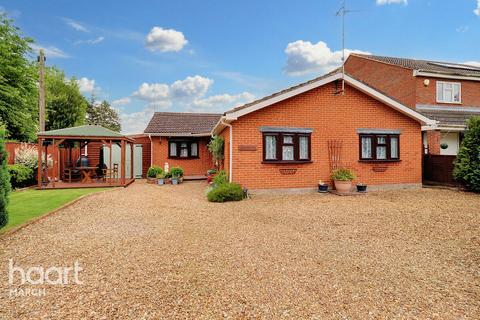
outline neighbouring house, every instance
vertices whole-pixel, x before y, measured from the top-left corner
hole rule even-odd
[[[166,162],[170,168],[174,166],[179,166],[183,168],[185,176],[190,179],[199,178],[204,178],[208,169],[213,168],[213,160],[208,150],[207,145],[210,140],[212,130],[219,120],[222,114],[200,113],[188,113],[156,112],[152,118],[144,131],[144,135],[149,139],[151,147],[151,165],[155,165],[165,167]]]
[[[231,180],[249,189],[310,189],[315,188],[319,180],[329,181],[332,169],[339,167],[352,168],[356,173],[358,182],[363,182],[373,186],[397,187],[420,186],[422,182],[422,127],[433,126],[437,123],[396,99],[390,97],[348,74],[337,71],[290,88],[226,112],[215,127],[211,134],[220,134],[225,140],[225,159],[224,164]]]
[[[380,56],[351,54],[345,64],[345,71],[359,80],[397,100],[427,117],[438,121],[437,126],[423,128],[423,142],[425,153],[433,155],[445,155],[456,156],[458,151],[465,127],[466,120],[475,115],[480,115],[480,68],[473,66],[453,63]]]

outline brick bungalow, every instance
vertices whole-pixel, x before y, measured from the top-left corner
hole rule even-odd
[[[422,185],[422,127],[433,126],[435,122],[404,104],[376,90],[348,74],[343,74],[338,70],[329,74],[298,85],[226,112],[219,120],[212,133],[221,135],[225,140],[225,168],[231,180],[251,189],[314,189],[319,180],[328,181],[333,167],[345,167],[353,169],[357,175],[357,182],[364,182],[371,186],[405,187]]]
[[[183,168],[186,176],[191,179],[205,177],[207,170],[213,168],[213,160],[207,148],[211,135],[211,131],[220,118],[222,114],[200,113],[185,113],[163,112],[156,112],[153,116],[145,130],[144,135],[150,143],[151,161],[151,165],[155,165],[164,167],[166,162],[170,167],[175,166],[179,166]]]

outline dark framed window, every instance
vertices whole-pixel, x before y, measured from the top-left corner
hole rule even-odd
[[[263,161],[266,162],[278,163],[301,162],[311,162],[311,133],[279,132],[263,132]]]
[[[199,144],[197,140],[178,140],[169,140],[169,158],[179,158],[181,159],[198,158],[199,150]]]
[[[400,161],[399,134],[359,134],[359,150],[360,160],[365,161]]]

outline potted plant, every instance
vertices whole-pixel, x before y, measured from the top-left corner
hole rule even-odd
[[[164,173],[164,183],[167,184],[171,183],[171,180],[172,176],[171,172],[168,172]]]
[[[157,175],[162,173],[163,171],[164,170],[160,167],[156,166],[152,166],[148,169],[147,174],[147,182],[150,183],[156,184],[157,182]]]
[[[165,183],[165,176],[162,172],[161,174],[158,174],[157,177],[157,184],[160,185],[164,185]]]
[[[321,179],[318,183],[318,192],[320,193],[324,193],[328,192],[328,184],[323,182]]]
[[[357,192],[366,192],[367,190],[367,185],[363,183],[359,182],[361,183],[357,183]]]
[[[336,189],[338,193],[346,193],[350,192],[351,188],[352,182],[355,178],[355,175],[352,170],[344,168],[340,169],[337,169],[333,171],[331,177],[334,182],[335,188]]]
[[[177,181],[177,183],[183,182],[184,171],[183,170],[181,167],[172,167],[170,171],[170,172],[172,175],[172,181],[174,176],[175,177]]]
[[[179,181],[179,177],[176,175],[172,175],[171,181],[172,185],[178,185]]]

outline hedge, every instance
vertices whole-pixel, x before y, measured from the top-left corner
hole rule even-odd
[[[8,221],[7,204],[8,206],[8,196],[11,189],[10,183],[10,179],[9,174],[7,168],[7,152],[5,146],[5,128],[0,126],[0,228],[4,227]]]
[[[8,169],[10,176],[10,181],[12,188],[16,189],[31,186],[35,184],[35,178],[33,169],[22,164],[14,164],[12,165],[8,165]]]

